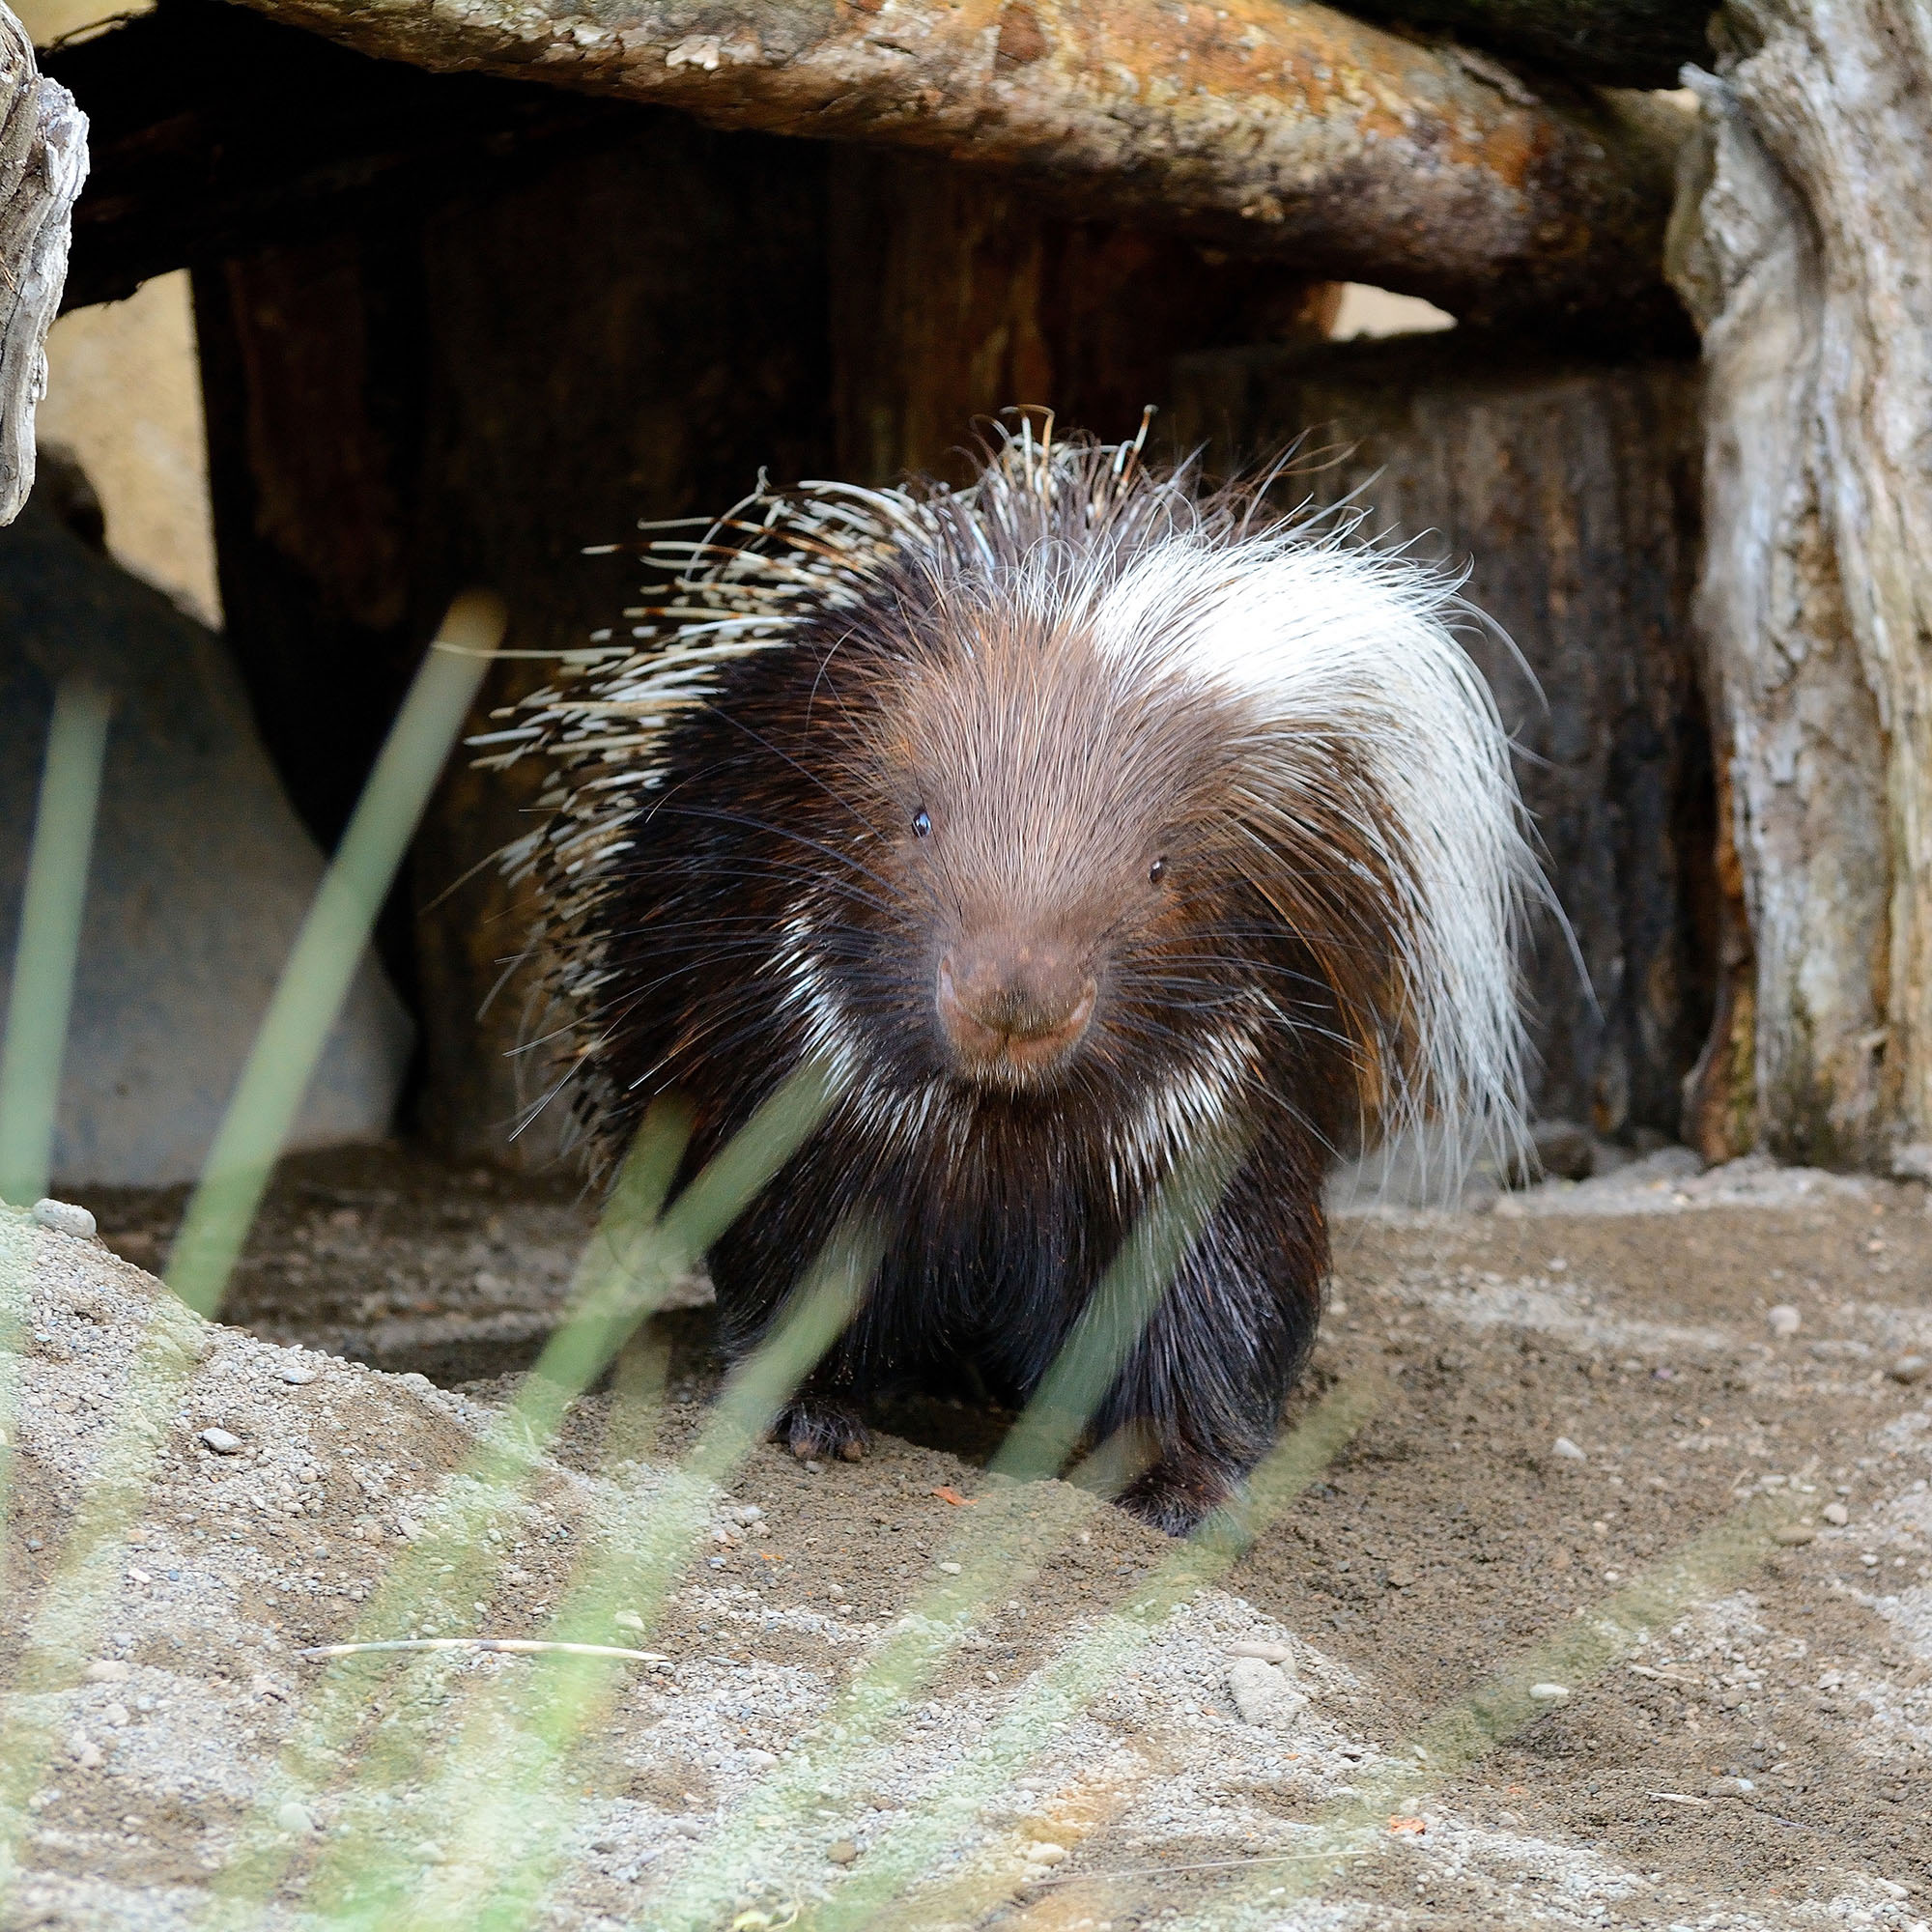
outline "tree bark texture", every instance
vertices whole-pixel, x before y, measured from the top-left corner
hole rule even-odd
[[[1926,455],[1932,402],[1932,218],[1921,177],[1932,143],[1932,20],[1906,0],[1738,0],[1720,18],[1730,52],[1717,76],[1698,76],[1706,137],[1686,175],[1672,249],[1675,277],[1703,327],[1708,384],[1707,554],[1697,603],[1724,771],[1734,912],[1736,994],[1723,1003],[1694,1099],[1697,1122],[1713,1153],[1760,1144],[1780,1156],[1836,1166],[1881,1166],[1904,1147],[1932,1141],[1932,471]]]
[[[228,627],[268,742],[300,812],[326,844],[333,842],[415,660],[449,594],[470,582],[497,587],[514,613],[509,649],[544,653],[577,646],[637,600],[634,560],[582,555],[584,545],[632,538],[638,519],[713,512],[737,500],[766,464],[777,476],[822,472],[830,456],[822,153],[751,136],[718,136],[670,115],[649,116],[620,153],[567,156],[518,189],[425,206],[407,195],[349,233],[238,259],[196,275],[217,546]],[[530,917],[492,860],[520,832],[541,772],[480,773],[457,758],[433,800],[382,934],[384,958],[422,1026],[418,1125],[449,1153],[542,1166],[554,1154],[554,1120],[512,1144],[519,1110],[543,1091],[543,1057],[517,1054],[524,1036],[542,1030],[515,965]],[[513,659],[493,670],[471,724],[551,674],[548,663]]]
[[[35,468],[35,413],[46,388],[45,335],[59,306],[67,270],[72,210],[87,176],[87,123],[65,89],[39,73],[30,38],[14,14],[0,3],[0,526],[13,521],[33,486]]]
[[[1146,408],[1169,399],[1176,355],[1227,345],[1324,339],[1340,302],[1340,285],[1304,282],[1282,265],[1206,252],[1176,237],[1114,222],[1073,220],[1050,212],[1007,181],[925,157],[838,145],[832,151],[828,184],[832,356],[837,475],[874,484],[916,470],[963,482],[976,424],[1015,404],[1049,405],[1064,423],[1114,440],[1134,436]]]
[[[1466,597],[1507,632],[1467,636],[1521,750],[1519,777],[1589,982],[1586,986],[1556,920],[1542,921],[1525,970],[1540,1061],[1532,1098],[1541,1117],[1574,1119],[1608,1138],[1678,1129],[1683,1088],[1710,1023],[1716,910],[1710,752],[1688,615],[1696,568],[1699,439],[1695,364],[1669,360],[1617,366],[1561,359],[1519,342],[1454,335],[1188,358],[1180,365],[1175,439],[1183,447],[1205,442],[1223,473],[1264,467],[1298,436],[1306,440],[1273,498],[1283,507],[1355,497],[1371,511],[1362,532],[1413,543],[1415,554],[1470,570]]]
[[[1595,318],[1626,331],[1682,327],[1658,272],[1670,175],[1685,118],[1665,102],[1602,95],[1554,79],[1529,86],[1490,59],[1465,59],[1297,0],[1151,8],[1130,0],[248,0],[261,11],[377,55],[438,70],[478,69],[677,107],[713,126],[912,148],[1013,174],[1077,211],[1163,220],[1199,242],[1291,260],[1309,277],[1367,280],[1424,297],[1467,319],[1531,311]]]

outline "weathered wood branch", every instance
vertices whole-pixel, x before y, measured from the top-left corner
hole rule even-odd
[[[1465,60],[1298,0],[1230,0],[1229,6],[1151,8],[1125,0],[246,0],[246,4],[370,53],[437,70],[479,70],[677,107],[715,127],[907,146],[1022,176],[1079,211],[1159,220],[1207,244],[1293,259],[1311,277],[1368,280],[1421,295],[1471,320],[1535,312],[1618,316],[1629,328],[1673,316],[1659,271],[1671,167],[1684,118],[1664,104],[1538,80],[1533,89],[1492,62]]]
[[[35,470],[35,412],[46,390],[45,334],[59,307],[67,267],[71,211],[87,174],[86,120],[64,88],[39,74],[30,39],[14,14],[0,3],[0,524],[12,523],[32,488]]]
[[[1834,1165],[1873,1165],[1932,1140],[1932,472],[1924,455],[1932,404],[1932,222],[1919,179],[1932,140],[1932,29],[1912,0],[1733,0],[1719,19],[1736,54],[1699,83],[1708,138],[1687,176],[1673,252],[1674,273],[1703,327],[1707,368],[1706,556],[1698,606],[1728,791],[1732,878],[1749,938],[1731,964],[1740,987],[1721,1010],[1690,1109],[1711,1152],[1737,1151],[1758,1140],[1779,1154]]]
[[[1674,88],[1684,64],[1709,62],[1711,52],[1707,33],[1708,8],[1682,0],[1340,0],[1347,12],[1431,32],[1447,31],[1475,46],[1527,59],[1576,78],[1612,87]]]

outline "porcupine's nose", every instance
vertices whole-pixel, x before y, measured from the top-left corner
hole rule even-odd
[[[935,1001],[942,1028],[964,1071],[993,1074],[1047,1070],[1070,1052],[1084,1034],[1094,1009],[1096,986],[1083,960],[1066,948],[1026,937],[1001,934],[954,945],[939,962]]]

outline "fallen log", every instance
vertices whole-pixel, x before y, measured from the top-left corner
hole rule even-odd
[[[40,74],[29,36],[14,14],[0,4],[0,526],[13,521],[32,488],[35,470],[34,414],[46,389],[45,335],[58,309],[66,273],[71,212],[87,174],[86,121],[66,90]]]
[[[1612,319],[1622,334],[1682,327],[1659,270],[1673,158],[1687,117],[1672,104],[1538,79],[1532,87],[1494,61],[1419,43],[1299,0],[1149,8],[1124,0],[631,0],[589,16],[574,0],[470,0],[460,9],[407,0],[245,0],[259,11],[372,54],[435,70],[477,70],[676,107],[714,127],[916,148],[1020,176],[1075,212],[1156,219],[1203,244],[1290,259],[1312,279],[1362,279],[1427,298],[1468,321],[1532,313]]]

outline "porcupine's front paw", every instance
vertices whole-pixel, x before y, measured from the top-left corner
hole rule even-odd
[[[781,1413],[772,1433],[772,1439],[786,1446],[797,1460],[836,1459],[856,1463],[865,1457],[869,1441],[869,1432],[852,1411],[841,1405],[816,1398],[802,1398],[787,1406]]]
[[[1236,1495],[1241,1472],[1240,1467],[1206,1457],[1164,1457],[1139,1475],[1119,1496],[1120,1506],[1164,1533],[1177,1537],[1188,1534],[1202,1519]]]

